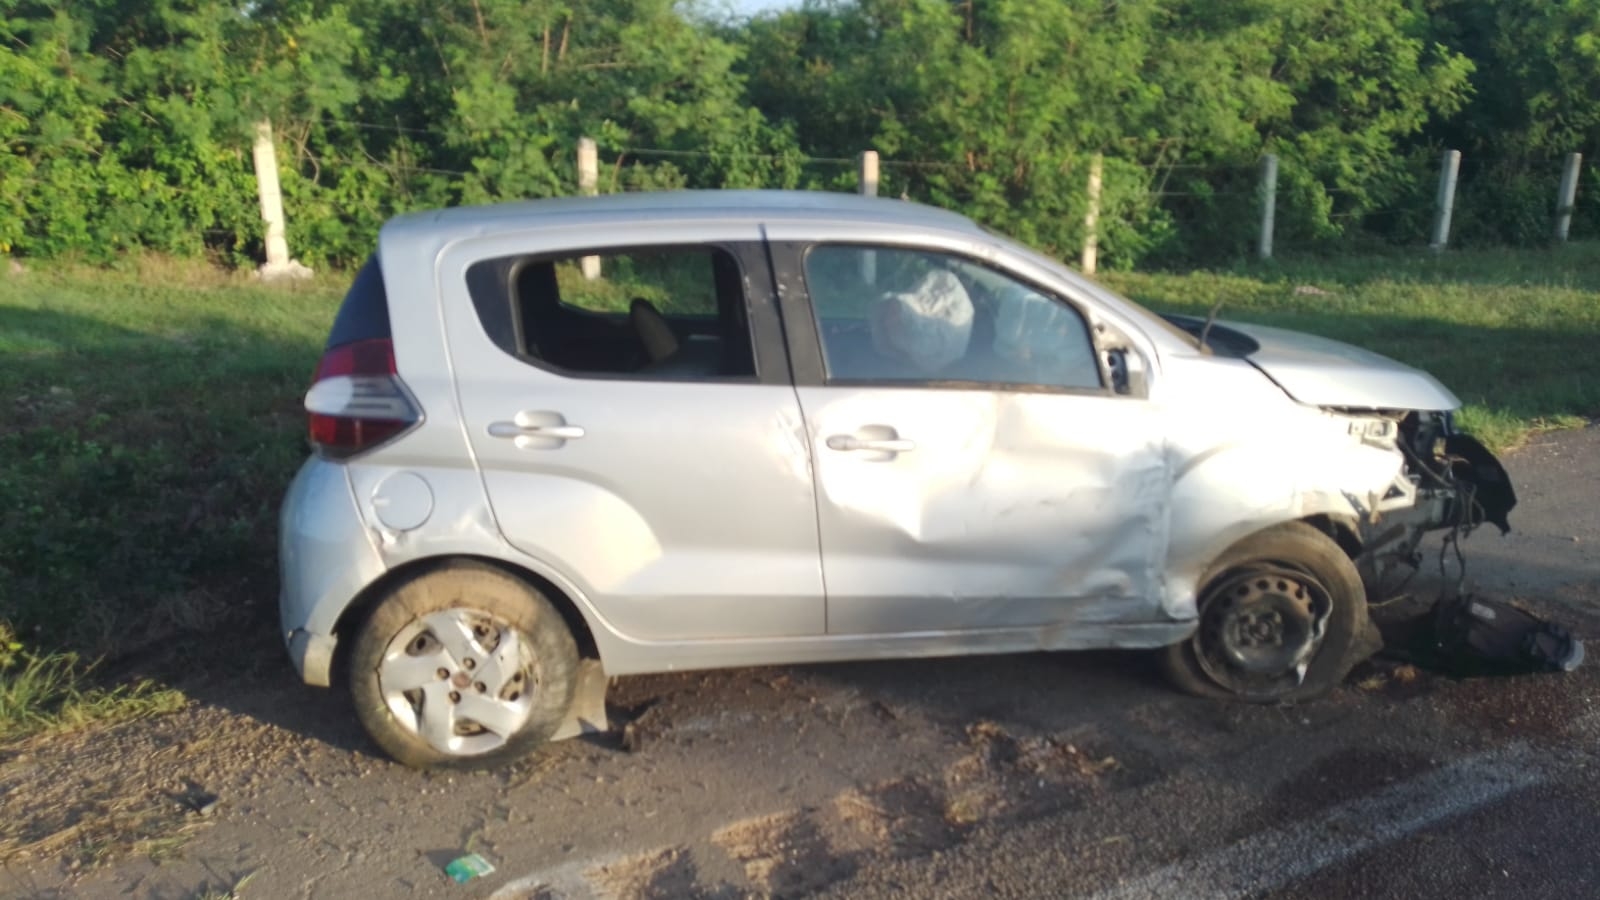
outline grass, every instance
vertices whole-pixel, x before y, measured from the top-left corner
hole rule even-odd
[[[1238,267],[1224,272],[1112,274],[1105,279],[1112,287],[1156,310],[1205,316],[1216,302],[1223,302],[1221,318],[1275,325],[1332,337],[1388,355],[1434,374],[1463,400],[1462,425],[1499,450],[1510,449],[1535,430],[1576,425],[1600,414],[1600,356],[1591,351],[1600,341],[1600,245],[1586,244],[1543,250],[1502,250],[1434,255],[1421,252],[1352,259],[1306,259]]]
[[[299,402],[342,291],[335,283],[271,290],[194,265],[145,261],[120,271],[34,266],[21,275],[0,276],[0,482],[0,616],[18,646],[11,666],[0,669],[0,735],[8,738],[58,724],[170,707],[176,700],[163,691],[113,678],[117,661],[142,651],[171,652],[186,636],[217,632],[251,618],[267,630],[275,587],[275,516],[278,499],[305,451]],[[79,659],[110,661],[92,677]]]
[[[274,630],[276,511],[283,489],[305,453],[300,401],[345,284],[337,275],[292,287],[266,288],[202,265],[136,258],[113,270],[38,264],[19,276],[0,273],[0,606],[9,661],[0,665],[0,741],[42,729],[162,711],[183,702],[173,691],[118,679],[122,659],[195,647],[265,646]],[[1534,429],[1573,425],[1600,408],[1600,244],[1553,251],[1419,254],[1251,265],[1218,272],[1112,274],[1109,284],[1157,309],[1202,314],[1222,300],[1224,317],[1282,325],[1335,337],[1400,358],[1436,374],[1468,403],[1463,422],[1499,448],[1510,447]]]
[[[83,664],[74,652],[35,653],[9,635],[4,623],[0,621],[0,742],[55,728],[69,728],[92,721],[116,721],[171,712],[183,706],[187,699],[179,692],[142,679],[112,686],[96,686],[91,678],[93,666]]]

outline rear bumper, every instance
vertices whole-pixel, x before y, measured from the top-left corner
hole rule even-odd
[[[336,636],[315,634],[301,629],[296,629],[287,633],[286,642],[291,660],[296,670],[307,684],[319,687],[330,687],[333,657],[337,642]]]
[[[279,521],[280,626],[291,660],[304,682],[328,687],[337,639],[334,631],[342,614],[365,587],[387,571],[361,516],[345,466],[314,457],[301,466],[284,499]]]

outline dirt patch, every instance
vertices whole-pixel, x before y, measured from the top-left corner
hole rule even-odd
[[[784,812],[734,823],[712,834],[711,841],[741,865],[747,878],[763,894],[776,897],[802,897],[849,878],[879,860],[917,858],[958,844],[961,833],[946,820],[946,798],[941,790],[918,779],[906,778],[846,790],[819,808]]]
[[[639,855],[586,872],[584,877],[607,895],[622,900],[668,900],[704,896],[698,891],[696,870],[687,848],[672,847]]]
[[[58,859],[70,871],[130,854],[159,856],[176,852],[194,831],[210,823],[216,812],[259,778],[279,768],[293,752],[293,738],[269,725],[232,716],[216,708],[194,706],[161,719],[40,736],[8,749],[0,766],[0,861]]]
[[[853,875],[857,865],[849,855],[839,854],[832,849],[814,817],[803,811],[791,811],[736,822],[714,833],[710,839],[741,865],[750,881],[766,894],[775,897],[798,897]]]
[[[881,854],[896,858],[911,858],[949,847],[960,839],[954,827],[962,823],[948,821],[947,800],[939,791],[915,779],[898,779],[866,788],[849,790],[839,795],[832,804],[830,827],[834,844],[840,850],[857,855]]]
[[[968,751],[944,771],[946,793],[945,820],[952,825],[966,826],[994,818],[1026,818],[1077,803],[1092,792],[1110,786],[1128,771],[1115,755],[1077,740],[1055,735],[1015,737],[994,721],[981,720],[967,727]]]

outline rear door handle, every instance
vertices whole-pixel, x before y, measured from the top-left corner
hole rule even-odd
[[[492,422],[488,427],[488,432],[491,436],[499,438],[540,437],[568,440],[583,438],[586,434],[584,427],[573,425],[520,425],[514,422]]]
[[[492,437],[512,440],[517,448],[525,450],[561,448],[568,441],[584,437],[587,431],[581,426],[568,424],[562,414],[554,411],[534,410],[525,410],[517,413],[511,421],[498,421],[490,423],[486,432]]]

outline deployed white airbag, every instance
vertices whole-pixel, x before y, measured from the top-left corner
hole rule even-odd
[[[961,282],[951,272],[939,270],[927,273],[912,291],[887,294],[873,306],[871,317],[871,333],[874,346],[878,353],[889,359],[912,367],[922,374],[933,374],[964,356],[967,352],[974,316],[973,304]]]

